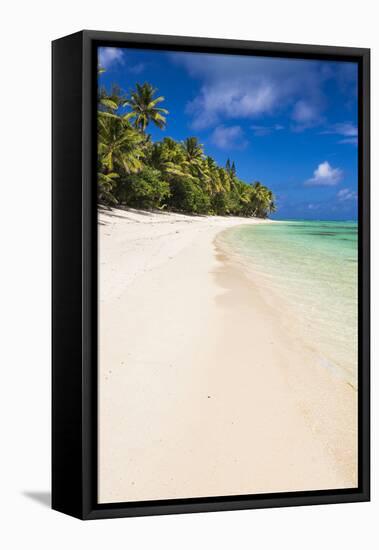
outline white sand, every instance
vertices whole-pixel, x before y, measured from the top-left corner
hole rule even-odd
[[[215,236],[226,228],[243,223],[263,223],[258,220],[212,217],[193,217],[176,214],[114,210],[100,213],[99,290],[99,502],[109,502],[352,487],[356,486],[356,392],[341,379],[320,365],[315,355],[283,325],[272,301],[266,299],[258,284],[254,284],[216,244]]]

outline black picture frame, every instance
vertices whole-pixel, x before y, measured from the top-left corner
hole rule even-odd
[[[214,511],[366,501],[370,498],[370,189],[370,49],[322,46],[108,32],[86,30],[54,41],[52,45],[53,122],[52,127],[53,186],[52,207],[53,213],[52,324],[52,509],[83,519]],[[110,504],[97,504],[97,195],[94,165],[96,156],[96,49],[98,45],[121,46],[148,49],[173,50],[314,59],[357,61],[359,69],[358,169],[359,173],[359,274],[358,278],[359,300],[359,390],[358,403],[359,432],[358,488],[348,489],[181,499]]]

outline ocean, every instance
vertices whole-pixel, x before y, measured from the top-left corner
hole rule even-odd
[[[222,239],[225,245],[236,254],[253,278],[260,281],[274,306],[276,297],[293,315],[298,324],[300,337],[317,352],[323,365],[333,369],[353,386],[357,388],[358,294],[358,234],[356,222],[312,221],[278,221],[272,224],[242,225],[223,232]]]

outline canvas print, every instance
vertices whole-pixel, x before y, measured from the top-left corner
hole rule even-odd
[[[358,65],[343,61],[109,47],[98,47],[97,132],[98,240],[98,503],[109,503],[355,488],[358,484],[357,442],[358,338]]]

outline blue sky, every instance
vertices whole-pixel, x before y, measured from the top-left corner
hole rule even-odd
[[[99,48],[99,63],[106,70],[100,77],[100,84],[109,87],[115,83],[128,93],[137,83],[151,82],[166,99],[161,105],[169,110],[166,129],[162,131],[151,126],[147,129],[155,141],[168,136],[180,141],[193,134],[204,145],[205,151],[223,166],[228,158],[235,161],[238,176],[246,182],[259,180],[275,192],[278,211],[275,217],[282,219],[320,219],[349,220],[357,218],[357,115],[357,65],[353,63],[309,60],[159,51],[121,48]]]

